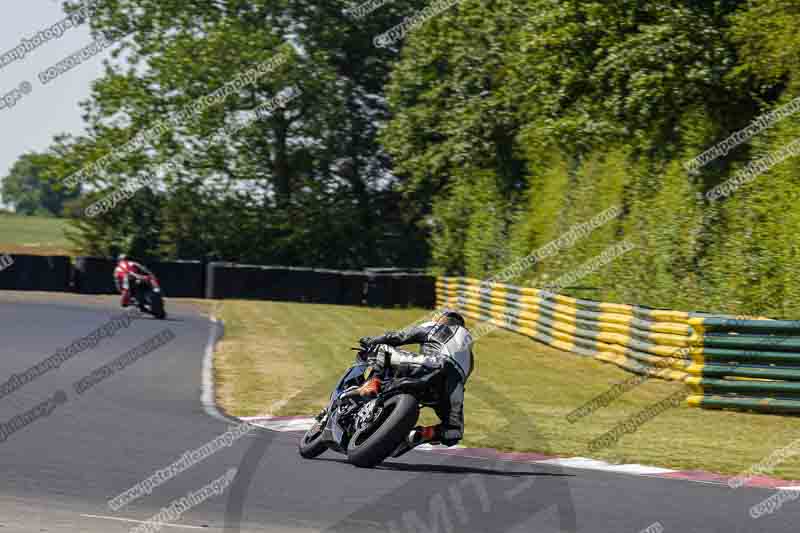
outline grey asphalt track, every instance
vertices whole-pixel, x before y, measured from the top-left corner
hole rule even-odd
[[[0,400],[0,424],[64,390],[67,401],[0,442],[0,532],[120,532],[129,531],[189,491],[196,491],[234,467],[240,473],[225,493],[199,504],[161,531],[261,531],[390,532],[529,532],[576,531],[598,533],[638,532],[658,521],[666,532],[794,532],[800,519],[800,501],[787,501],[779,511],[753,521],[748,509],[773,493],[768,490],[726,487],[676,480],[630,476],[593,471],[455,457],[414,452],[374,470],[355,469],[330,452],[313,461],[301,460],[296,451],[297,435],[260,430],[237,441],[114,513],[107,505],[108,500],[226,431],[229,424],[206,413],[201,403],[202,362],[210,330],[209,320],[189,308],[173,308],[170,321],[141,319]],[[0,384],[97,328],[119,313],[112,299],[90,304],[78,298],[12,300],[0,292]],[[136,361],[79,396],[73,389],[73,383],[166,328],[175,333],[175,340]]]

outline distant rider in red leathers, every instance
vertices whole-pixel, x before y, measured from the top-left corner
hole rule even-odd
[[[130,276],[153,276],[152,272],[139,263],[131,260],[126,255],[122,254],[118,256],[118,264],[114,271],[114,279],[117,290],[121,293],[121,308],[129,307],[131,298],[130,291]]]

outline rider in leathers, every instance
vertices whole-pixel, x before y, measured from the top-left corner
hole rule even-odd
[[[131,303],[131,291],[130,276],[153,276],[152,272],[143,265],[137,262],[131,260],[124,254],[118,255],[118,263],[113,274],[115,284],[118,291],[121,295],[121,300],[120,304],[123,308],[128,307]]]
[[[457,443],[463,436],[464,427],[463,410],[464,386],[473,369],[472,335],[465,326],[463,317],[455,311],[445,310],[436,322],[428,322],[410,329],[396,332],[391,331],[377,337],[364,337],[360,341],[363,346],[378,345],[378,356],[375,361],[377,374],[381,374],[383,362],[388,354],[388,362],[398,375],[416,377],[441,369],[443,370],[441,401],[435,410],[441,421],[439,426],[417,427],[408,437],[408,445],[415,446],[424,442],[439,443],[451,446]],[[381,382],[376,376],[361,387],[360,392],[364,397],[379,393]],[[394,348],[401,345],[417,343],[421,345],[420,354]]]

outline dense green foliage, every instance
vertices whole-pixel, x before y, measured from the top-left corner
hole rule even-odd
[[[753,160],[800,138],[800,114],[785,119],[691,174],[684,164],[760,116],[800,95],[798,40],[800,5],[793,0],[463,0],[430,18],[395,44],[377,49],[372,39],[430,3],[393,0],[358,21],[342,12],[355,4],[341,0],[222,0],[186,3],[175,0],[99,0],[92,27],[127,36],[86,105],[87,133],[82,138],[58,140],[57,148],[65,154],[52,168],[63,177],[108,153],[154,123],[220,87],[246,69],[285,50],[291,59],[282,67],[117,162],[91,181],[87,202],[177,154],[187,156],[181,171],[160,177],[159,186],[142,192],[97,220],[80,219],[75,237],[86,251],[105,254],[118,245],[138,254],[177,257],[214,256],[237,261],[342,267],[373,264],[428,265],[436,272],[488,277],[611,206],[620,206],[623,214],[566,250],[528,269],[517,281],[540,285],[570,271],[624,238],[637,248],[579,282],[600,291],[576,295],[674,308],[800,316],[798,293],[798,159],[788,159],[717,203],[707,200],[704,194]],[[301,89],[302,96],[217,145],[209,144],[210,133],[292,85]]]
[[[776,150],[800,136],[800,116],[789,117],[691,175],[682,165],[762,114],[798,96],[797,25],[800,21],[800,5],[789,0],[727,1],[535,0],[465,2],[413,35],[393,73],[387,92],[394,116],[383,137],[398,170],[407,177],[406,190],[411,197],[432,198],[436,271],[483,277],[542,246],[610,206],[622,206],[623,215],[570,248],[530,269],[517,280],[537,286],[573,269],[624,238],[637,248],[579,283],[601,289],[597,292],[565,291],[581,296],[675,308],[799,316],[797,285],[798,211],[796,207],[798,160],[789,159],[716,204],[702,196],[753,158]]]

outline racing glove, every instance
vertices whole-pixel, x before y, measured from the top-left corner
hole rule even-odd
[[[363,347],[367,347],[373,344],[374,343],[373,338],[374,337],[368,337],[366,336],[359,339],[359,344]]]

